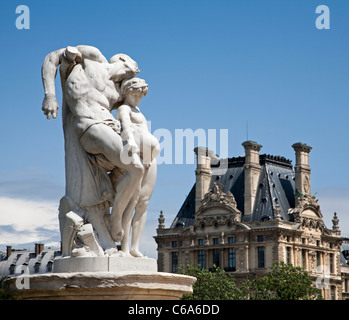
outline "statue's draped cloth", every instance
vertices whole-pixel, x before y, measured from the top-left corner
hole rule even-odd
[[[67,103],[63,97],[62,109],[63,121],[63,127],[65,142],[65,163],[66,185],[66,196],[69,196],[73,200],[76,210],[81,211],[79,210],[87,207],[91,207],[102,203],[109,200],[110,207],[113,203],[114,193],[113,188],[107,170],[96,164],[98,159],[92,155],[88,154],[82,147],[74,129],[74,118]]]

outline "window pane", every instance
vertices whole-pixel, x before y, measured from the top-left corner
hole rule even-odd
[[[331,286],[331,300],[335,300],[335,286]]]
[[[306,258],[305,249],[302,249],[302,267],[305,268],[306,266]]]
[[[204,250],[200,250],[198,254],[198,263],[200,267],[201,268],[205,268],[205,252]]]
[[[330,273],[333,273],[334,269],[333,264],[333,256],[332,252],[329,256],[330,271]]]
[[[258,247],[258,268],[264,268],[265,265],[264,260],[264,247]]]
[[[316,252],[316,257],[317,267],[320,266],[321,262],[320,264],[320,252]]]
[[[235,248],[229,248],[228,255],[228,266],[229,270],[234,271],[236,270],[236,261],[235,252]]]
[[[231,244],[235,243],[235,238],[233,237],[228,237],[228,243]]]
[[[290,247],[286,247],[286,262],[287,264],[291,264],[291,249]]]
[[[214,249],[213,254],[213,262],[217,267],[219,266],[219,262],[220,250],[218,249]]]
[[[178,252],[172,252],[172,272],[175,273],[178,271]]]

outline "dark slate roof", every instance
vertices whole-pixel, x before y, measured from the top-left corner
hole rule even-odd
[[[231,191],[234,196],[237,203],[237,207],[242,213],[242,221],[250,221],[273,220],[274,216],[275,198],[279,203],[282,217],[285,221],[289,221],[289,217],[287,213],[288,209],[295,207],[295,201],[294,196],[295,192],[294,173],[291,162],[283,157],[267,155],[260,155],[261,172],[255,202],[254,211],[251,217],[244,217],[244,169],[245,157],[229,158],[228,161],[228,169],[222,174],[219,163],[211,165],[212,174],[210,188],[212,188],[214,182],[221,183],[224,187],[223,192]],[[195,198],[195,183],[173,222],[170,228],[182,227],[186,227],[194,224]],[[226,159],[220,161],[227,161]]]
[[[252,221],[273,220],[276,201],[278,202],[281,210],[281,216],[284,221],[289,221],[289,217],[287,213],[288,209],[295,207],[295,201],[294,196],[295,192],[294,173],[291,167],[284,167],[274,163],[270,163],[266,161],[262,167],[255,201],[254,210],[252,216]]]
[[[175,228],[189,226],[194,225],[195,219],[194,220],[195,205],[195,201],[196,185],[195,183],[183,204],[177,215],[171,225],[170,228]]]

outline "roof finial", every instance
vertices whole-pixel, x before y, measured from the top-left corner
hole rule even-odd
[[[335,231],[339,231],[339,220],[337,216],[336,212],[334,212],[334,216],[332,220],[333,224],[332,230],[333,229]]]
[[[160,212],[160,215],[158,219],[159,224],[158,227],[160,229],[164,229],[165,227],[165,223],[164,225],[165,220],[162,209]]]

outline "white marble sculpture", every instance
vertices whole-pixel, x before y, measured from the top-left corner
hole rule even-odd
[[[58,106],[55,93],[55,78],[59,65],[63,95],[62,112],[65,143],[66,193],[60,202],[59,217],[63,256],[127,256],[142,257],[139,247],[145,223],[148,203],[154,189],[157,172],[156,157],[159,151],[159,142],[148,132],[146,120],[138,107],[142,97],[147,94],[148,86],[144,80],[134,77],[139,71],[137,63],[125,54],[117,54],[108,61],[97,48],[89,46],[77,46],[57,50],[47,55],[42,67],[42,76],[45,93],[42,109],[47,118],[57,118]],[[115,242],[121,241],[121,251],[117,251]],[[116,119],[110,112],[114,109],[118,109]],[[131,249],[129,247],[129,238],[132,225]]]

